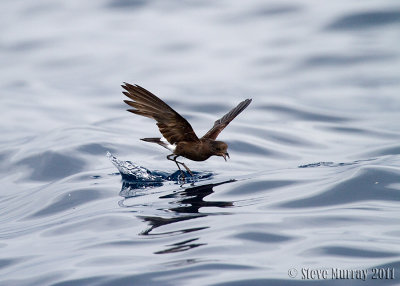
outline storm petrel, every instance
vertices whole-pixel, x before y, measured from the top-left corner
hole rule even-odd
[[[247,99],[243,101],[221,118],[216,121],[211,129],[202,137],[198,138],[189,122],[163,101],[147,90],[137,85],[132,85],[124,82],[123,89],[123,94],[132,100],[124,100],[124,102],[135,109],[128,109],[129,112],[154,119],[160,131],[164,138],[142,138],[141,140],[148,142],[156,143],[173,152],[169,156],[168,154],[167,159],[175,162],[183,177],[185,176],[179,165],[181,165],[193,176],[192,172],[183,162],[177,161],[177,157],[181,156],[194,161],[206,161],[211,155],[220,156],[225,159],[230,156],[227,151],[228,145],[224,142],[215,140],[222,130],[239,114],[251,103],[252,99]]]

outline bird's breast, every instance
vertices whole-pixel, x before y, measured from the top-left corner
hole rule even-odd
[[[210,151],[205,144],[204,144],[200,141],[198,142],[179,142],[176,146],[176,150],[175,148],[174,154],[187,158],[194,161],[202,161],[206,160],[212,155]]]

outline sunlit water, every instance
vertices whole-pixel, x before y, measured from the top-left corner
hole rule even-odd
[[[139,0],[69,1],[5,1],[0,2],[1,121],[0,154],[0,285],[309,285],[400,285],[400,5],[398,1],[227,1],[143,1]],[[230,161],[215,157],[203,162],[184,161],[196,176],[182,181],[173,162],[166,160],[166,150],[159,146],[138,140],[144,137],[157,137],[159,133],[153,121],[126,112],[120,85],[123,81],[140,84],[159,96],[190,121],[199,136],[203,135],[217,119],[245,98],[252,98],[253,102],[219,136],[229,144]],[[368,270],[366,279],[335,279],[303,275],[307,271],[322,271],[331,269]],[[373,268],[393,270],[395,275],[373,280]]]

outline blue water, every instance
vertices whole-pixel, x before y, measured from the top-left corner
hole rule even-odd
[[[68,1],[5,1],[0,2],[0,115],[0,285],[211,285],[215,286],[262,285],[400,285],[400,3],[396,0],[340,1],[144,1],[140,0]],[[216,120],[247,97],[254,100],[218,137],[229,144],[230,161],[215,156],[204,162],[183,161],[198,175],[190,181],[182,182],[173,162],[166,160],[167,150],[138,139],[159,136],[158,129],[152,120],[125,112],[121,85],[123,81],[145,87],[163,99],[190,121],[198,135],[202,136]],[[107,156],[108,151],[123,164],[128,161],[156,179],[147,181],[140,177],[124,177]],[[335,269],[353,271],[367,269],[367,280],[314,276],[327,270],[330,276]],[[374,280],[374,268],[386,275]]]

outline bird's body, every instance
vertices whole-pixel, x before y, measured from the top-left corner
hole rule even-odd
[[[208,159],[210,157],[216,153],[212,151],[211,147],[213,142],[217,142],[209,139],[203,139],[193,144],[191,142],[187,142],[183,141],[178,143],[175,150],[174,154],[179,155],[194,161],[204,161]]]
[[[221,156],[225,159],[230,156],[227,151],[228,145],[224,142],[215,140],[221,131],[240,113],[250,104],[251,99],[245,100],[221,118],[215,122],[213,127],[202,137],[198,138],[188,121],[185,119],[159,98],[145,89],[137,85],[126,84],[121,86],[126,90],[122,92],[133,101],[125,100],[127,104],[136,109],[128,109],[130,112],[157,120],[156,121],[163,138],[146,138],[140,139],[147,142],[156,143],[173,152],[167,158],[175,162],[180,170],[180,164],[191,174],[190,170],[184,163],[176,161],[177,157],[181,156],[194,161],[204,161],[213,155],[217,156]]]
[[[216,147],[215,146],[222,143],[226,145],[224,142],[211,140],[212,139],[200,139],[197,141],[181,141],[174,145],[168,143],[163,140],[165,138],[144,138],[140,140],[142,140],[147,142],[156,143],[173,152],[174,156],[175,155],[181,156],[194,161],[204,161],[213,155],[215,155],[214,151]]]

